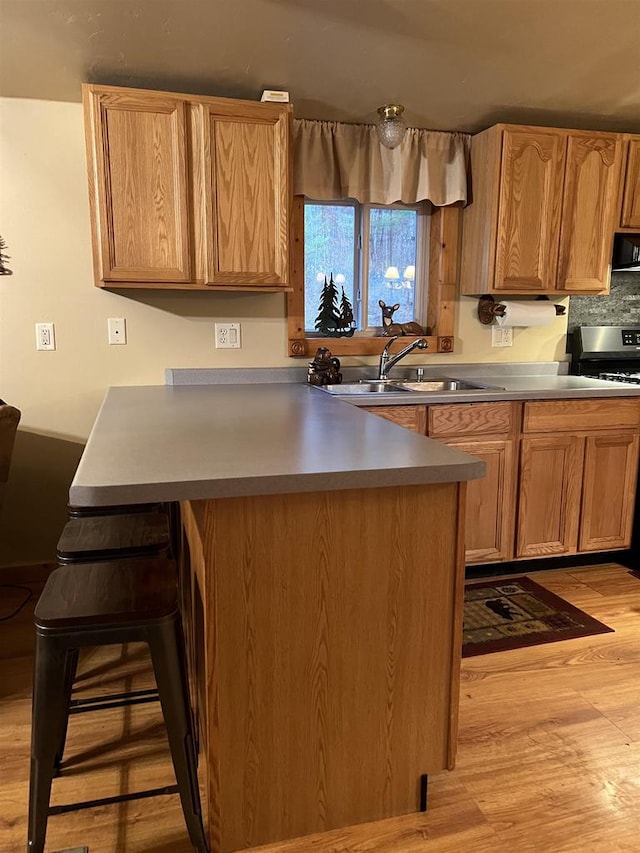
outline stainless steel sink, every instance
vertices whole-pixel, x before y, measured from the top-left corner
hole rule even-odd
[[[499,387],[470,382],[465,380],[446,378],[426,379],[422,381],[411,381],[387,379],[383,380],[362,380],[357,383],[347,383],[339,385],[322,386],[322,390],[337,395],[361,395],[373,393],[400,393],[404,392],[433,393],[441,393],[471,390],[504,390]]]
[[[409,388],[405,388],[386,380],[377,381],[372,380],[370,381],[363,381],[356,383],[347,383],[336,385],[321,386],[323,390],[333,394],[346,395],[359,395],[373,393],[399,393],[412,390]]]
[[[503,390],[495,386],[491,386],[478,383],[469,382],[464,380],[444,378],[446,379],[428,379],[421,381],[398,381],[394,383],[396,387],[424,393],[433,392],[443,392],[473,390]]]

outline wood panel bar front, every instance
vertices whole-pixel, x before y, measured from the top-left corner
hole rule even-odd
[[[193,677],[201,737],[201,756],[209,838],[214,853],[222,853],[419,810],[420,775],[437,773],[454,765],[464,571],[460,531],[463,526],[464,484],[449,483],[218,499],[182,503],[183,526],[190,553],[191,613],[185,614],[191,661],[201,661]]]

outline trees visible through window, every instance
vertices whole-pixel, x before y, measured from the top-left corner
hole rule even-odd
[[[421,283],[424,265],[422,258],[422,220],[420,207],[362,205],[355,202],[305,202],[305,329],[310,335],[315,332],[325,278],[329,281],[332,274],[337,290],[337,299],[339,304],[343,293],[353,306],[357,331],[374,335],[382,327],[379,299],[390,305],[400,305],[394,314],[394,322],[420,321],[422,309]]]

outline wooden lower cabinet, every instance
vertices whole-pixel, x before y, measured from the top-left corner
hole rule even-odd
[[[584,440],[578,437],[563,434],[541,437],[527,437],[522,439],[521,446],[518,519],[516,556],[521,558],[541,556],[564,555],[575,553],[577,549]]]
[[[467,489],[465,520],[465,560],[466,564],[506,561],[513,558],[516,473],[515,469],[516,455],[513,439],[493,439],[479,440],[459,441],[449,440],[447,444],[481,459],[486,464],[486,477],[468,482]]]
[[[640,400],[636,398],[591,398],[575,400],[442,404],[431,406],[388,406],[367,408],[372,412],[484,460],[487,476],[467,483],[465,523],[465,562],[469,564],[488,563],[629,548],[631,541],[640,451]]]
[[[463,509],[464,484],[445,483],[190,501],[181,506],[190,570],[182,572],[183,602],[200,733],[199,777],[204,789],[203,810],[211,851],[223,853],[418,811],[421,775],[435,775],[455,765],[464,571],[459,530]],[[308,851],[314,844],[301,841],[295,849]]]
[[[517,467],[517,434],[521,404],[509,402],[434,405],[428,409],[428,436],[484,460],[486,468],[486,477],[468,482],[465,515],[465,560],[466,564],[506,561],[513,558]]]
[[[639,437],[637,433],[622,433],[595,435],[586,438],[584,465],[583,493],[579,547],[579,551],[597,551],[630,547],[637,481]]]
[[[630,546],[638,469],[638,435],[640,427],[640,401],[635,398],[617,399],[616,398],[528,402],[524,406],[519,478],[519,498],[516,540],[516,556],[521,558],[550,556],[626,548]]]
[[[486,464],[486,476],[467,483],[465,518],[465,560],[467,564],[507,561],[513,558],[517,467],[517,429],[520,404],[507,402],[494,403],[446,404],[428,407],[422,406],[387,406],[367,407],[366,410],[442,442],[481,459]]]

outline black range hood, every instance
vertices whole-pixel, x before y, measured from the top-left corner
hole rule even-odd
[[[612,272],[640,272],[640,234],[616,234],[614,240],[612,267]]]

